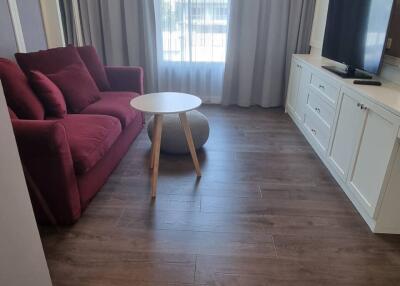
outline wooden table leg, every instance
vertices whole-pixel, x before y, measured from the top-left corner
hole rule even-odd
[[[153,160],[153,172],[151,182],[151,195],[153,198],[156,196],[157,188],[158,173],[159,165],[160,147],[162,131],[162,127],[163,115],[161,114],[156,114],[155,117],[154,121],[155,125],[154,127],[156,131],[155,132],[153,139],[153,145],[152,149],[153,157],[152,162]]]
[[[189,124],[188,122],[186,113],[179,113],[180,120],[186,137],[187,142],[190,152],[194,165],[196,172],[197,176],[201,178],[201,171],[196,152],[193,140],[192,135]]]
[[[153,169],[154,165],[154,153],[155,147],[154,149],[155,144],[156,132],[157,128],[156,127],[156,116],[155,114],[153,122],[152,139],[151,149],[150,158],[150,169]]]

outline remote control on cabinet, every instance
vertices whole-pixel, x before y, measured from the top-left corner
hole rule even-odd
[[[362,80],[354,80],[353,84],[364,85],[380,86],[382,85],[382,83],[378,81]]]

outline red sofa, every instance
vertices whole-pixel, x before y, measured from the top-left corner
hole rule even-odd
[[[37,188],[47,203],[58,224],[71,224],[77,220],[112,172],[142,129],[144,124],[143,114],[131,108],[129,104],[131,99],[143,93],[143,70],[139,67],[103,67],[93,47],[77,48],[71,46],[64,48],[59,48],[27,54],[15,54],[20,67],[7,59],[0,59],[0,74],[22,162]],[[98,100],[73,115],[70,111],[62,118],[53,118],[47,115],[42,103],[31,88],[27,76],[30,70],[36,70],[47,74],[54,72],[76,61],[82,61],[99,88]],[[37,220],[42,223],[48,222],[45,214],[39,203],[32,198]]]

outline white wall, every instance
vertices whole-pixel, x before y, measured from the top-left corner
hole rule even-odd
[[[42,49],[65,46],[63,30],[59,6],[59,1],[53,0],[0,0],[0,57],[13,58],[15,52],[25,52],[36,51]]]
[[[17,42],[15,37],[13,24],[7,0],[0,0],[0,53],[0,57],[4,57],[9,58],[13,57],[14,54],[17,49]]]
[[[31,285],[34,286],[52,286],[48,269],[33,212],[23,173],[9,116],[4,96],[3,90],[0,83],[0,188],[1,192],[0,205],[0,285],[21,286]]]
[[[323,41],[325,30],[326,19],[329,5],[329,0],[316,0],[316,7],[314,17],[311,40],[310,39],[311,50],[311,54],[321,55]],[[400,59],[388,57],[385,57],[385,59],[380,76],[395,83],[400,84]]]
[[[39,0],[16,0],[19,16],[20,21],[24,39],[27,52],[31,52],[46,49],[47,47],[45,31],[43,23],[41,9]]]

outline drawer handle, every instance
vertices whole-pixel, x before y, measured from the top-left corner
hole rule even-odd
[[[317,131],[316,129],[311,129],[311,132],[316,135]]]
[[[360,107],[361,110],[366,110],[369,108],[363,104],[359,103],[357,103],[357,107]]]
[[[316,110],[319,114],[321,112],[320,108],[316,107],[315,108],[315,112]]]
[[[321,84],[319,86],[320,89],[325,90],[325,86]]]

